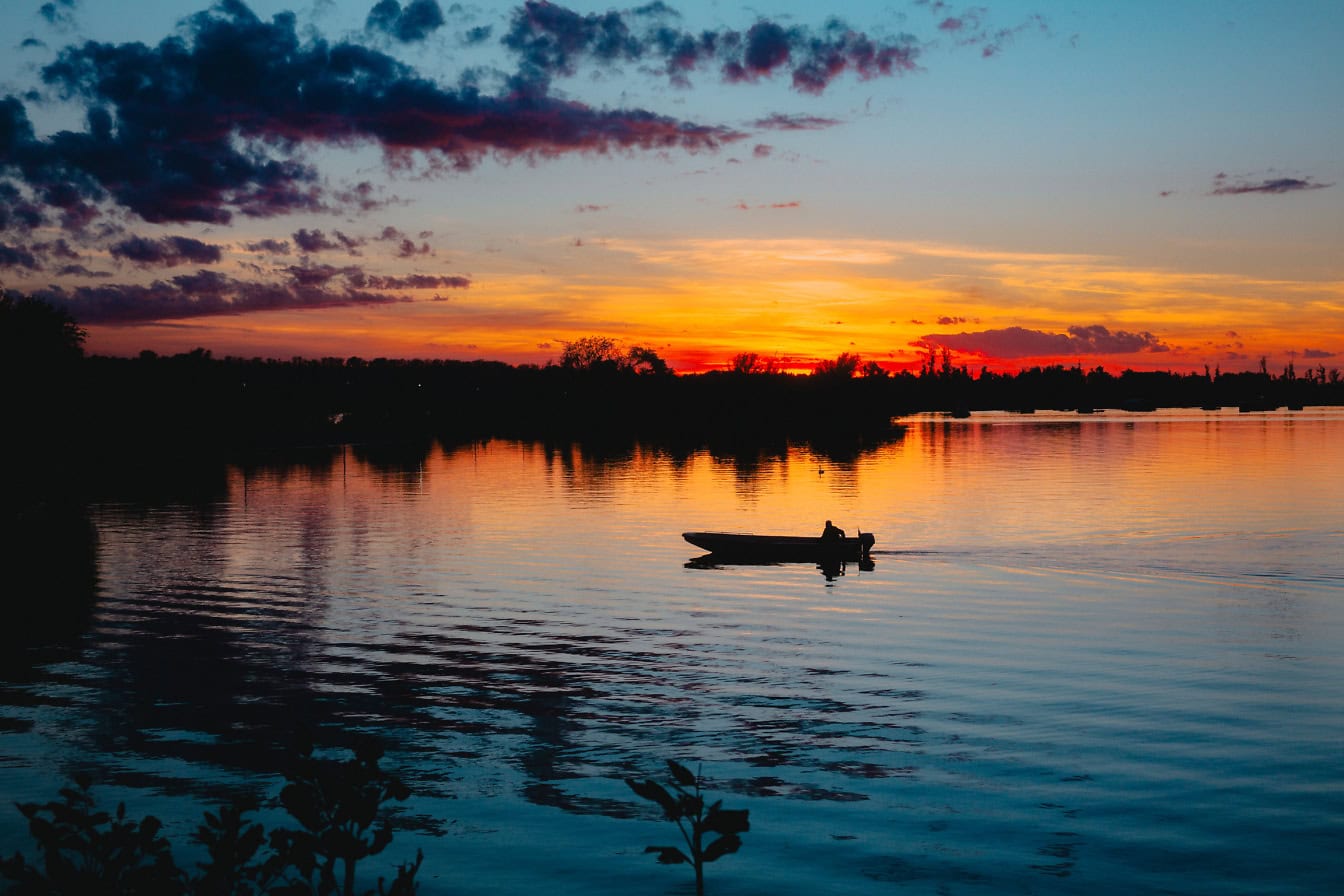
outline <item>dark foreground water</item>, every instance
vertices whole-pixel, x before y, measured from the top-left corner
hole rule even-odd
[[[378,873],[423,848],[422,893],[688,894],[689,870],[659,866],[642,849],[675,833],[625,787],[623,776],[658,774],[666,757],[700,764],[712,790],[752,819],[741,852],[709,867],[710,893],[1239,893],[1326,894],[1344,883],[1344,412],[1311,409],[1273,414],[1184,412],[910,418],[903,438],[858,454],[830,456],[804,448],[729,456],[500,443],[405,452],[335,449],[290,464],[227,470],[202,495],[91,507],[97,558],[96,602],[85,624],[7,655],[0,687],[0,852],[33,851],[13,801],[50,799],[71,771],[90,771],[101,801],[165,818],[171,840],[182,845],[206,808],[237,794],[276,795],[285,748],[302,727],[333,743],[355,732],[377,735],[411,790],[390,852],[368,863]],[[829,517],[845,529],[877,532],[875,567],[828,579],[810,565],[700,567],[679,532],[693,528],[812,533]]]

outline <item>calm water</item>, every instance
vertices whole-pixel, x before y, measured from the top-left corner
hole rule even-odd
[[[298,727],[377,734],[415,795],[399,807],[399,834],[376,870],[423,848],[422,893],[689,894],[689,870],[659,866],[641,851],[674,833],[627,790],[621,777],[660,773],[664,758],[699,761],[714,793],[752,818],[742,851],[708,868],[710,893],[1327,893],[1344,883],[1344,411],[1274,414],[1183,412],[909,418],[903,438],[846,458],[795,449],[751,456],[675,455],[647,447],[606,453],[502,442],[396,454],[342,448],[287,466],[230,470],[198,500],[94,506],[98,558],[97,606],[78,642],[9,657],[0,698],[0,803],[50,798],[70,771],[91,770],[101,799],[165,817],[174,843],[184,843],[205,808],[229,794],[275,795],[282,749]],[[818,532],[824,519],[878,534],[876,565],[829,581],[810,565],[695,567],[684,529]],[[0,853],[33,852],[17,811],[0,813]]]

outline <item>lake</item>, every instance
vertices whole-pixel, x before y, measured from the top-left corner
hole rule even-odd
[[[627,776],[664,778],[667,758],[700,770],[711,795],[751,814],[741,851],[707,867],[710,894],[1201,893],[1326,894],[1344,883],[1344,408],[1292,412],[1046,413],[908,417],[898,438],[864,447],[671,451],[648,445],[582,446],[500,442],[404,449],[349,445],[222,471],[187,493],[89,507],[97,556],[96,603],[79,631],[11,652],[0,687],[0,854],[36,854],[13,802],[50,799],[75,770],[90,773],[101,804],[161,816],[181,854],[203,811],[241,793],[274,798],[285,751],[302,728],[330,744],[372,734],[412,794],[396,807],[394,844],[366,865],[380,874],[423,849],[422,894],[691,894],[690,869],[658,865],[643,847],[676,842],[676,831],[624,785]],[[846,530],[877,533],[873,566],[827,577],[812,564],[705,565],[680,532],[713,529],[818,534],[828,518]]]

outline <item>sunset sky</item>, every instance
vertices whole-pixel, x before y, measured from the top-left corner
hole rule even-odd
[[[594,334],[652,346],[679,371],[711,369],[748,350],[800,369],[847,351],[896,369],[917,364],[930,345],[949,348],[956,363],[1007,371],[1048,362],[1137,369],[1258,368],[1344,366],[1344,3],[1290,2],[852,2],[825,8],[811,2],[457,3],[440,0],[138,0],[5,0],[0,22],[0,285],[64,306],[88,329],[90,352],[116,354],[208,348],[217,355],[457,358],[543,363],[557,359],[562,342]]]

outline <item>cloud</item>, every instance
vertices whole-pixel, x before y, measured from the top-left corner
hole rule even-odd
[[[250,252],[255,252],[266,253],[276,255],[289,255],[291,251],[290,245],[288,241],[268,238],[255,242],[244,244],[244,248]]]
[[[436,0],[409,0],[403,8],[397,0],[380,0],[371,10],[366,21],[366,30],[382,33],[402,42],[416,42],[425,40],[430,34],[445,24],[444,13]]]
[[[1269,178],[1257,181],[1248,181],[1244,179],[1234,180],[1224,173],[1220,172],[1214,178],[1214,184],[1209,194],[1214,196],[1256,194],[1280,194],[1329,188],[1334,183],[1321,183],[1310,177],[1303,178],[1283,177]]]
[[[1016,25],[1008,27],[993,27],[985,21],[989,10],[982,8],[970,8],[957,15],[946,15],[937,22],[937,30],[952,38],[957,46],[979,47],[983,58],[991,58],[1002,52],[1003,46],[1018,35],[1030,30],[1037,30],[1047,35],[1050,30],[1044,18],[1038,15],[1031,15]],[[948,7],[945,3],[916,5],[927,5],[932,13],[940,16]]]
[[[110,272],[92,270],[81,264],[68,264],[59,268],[56,272],[58,276],[76,276],[92,278],[107,278],[113,276]]]
[[[336,210],[332,203],[380,203],[367,183],[343,194],[329,192],[313,162],[313,147],[379,145],[394,163],[415,153],[429,161],[431,171],[469,170],[488,155],[502,160],[638,150],[710,150],[745,136],[730,128],[688,123],[643,110],[602,109],[551,97],[535,83],[516,82],[501,96],[489,96],[468,82],[457,88],[444,87],[388,55],[355,43],[300,37],[294,14],[286,12],[264,22],[239,0],[224,0],[182,22],[181,33],[154,46],[89,42],[65,47],[41,73],[46,86],[88,107],[83,128],[39,138],[20,98],[0,98],[0,178],[16,180],[47,223],[60,220],[68,227],[101,211],[126,210],[147,222],[229,223],[235,215],[264,218],[295,212]]]
[[[841,123],[839,119],[807,115],[796,115],[781,113],[775,113],[769,116],[752,121],[752,126],[761,129],[788,130],[819,130],[835,126]]]
[[[289,266],[287,279],[269,282],[245,281],[218,272],[203,270],[145,284],[109,284],[68,288],[57,286],[33,291],[34,296],[66,310],[83,324],[127,324],[271,310],[315,309],[357,305],[379,305],[412,301],[400,291],[424,289],[459,289],[471,286],[467,277],[416,275],[401,277],[368,274],[358,267],[316,266]]]
[[[1303,358],[1309,360],[1316,360],[1332,358],[1337,356],[1337,352],[1315,349],[1306,349],[1303,353]]]
[[[23,247],[12,247],[0,242],[0,268],[24,268],[37,271],[41,266],[35,254]]]
[[[216,264],[222,259],[222,247],[188,237],[174,236],[155,239],[137,236],[132,236],[112,245],[109,250],[112,257],[123,259],[142,267],[172,267],[185,264]]]
[[[409,238],[403,238],[398,245],[397,257],[402,258],[410,258],[419,255],[434,255],[433,250],[427,242],[423,242],[418,246]]]
[[[38,14],[51,25],[60,30],[71,30],[75,25],[74,12],[78,5],[77,0],[52,0],[52,2],[43,3],[39,8]]]
[[[291,235],[299,250],[306,253],[315,253],[331,250],[344,250],[353,255],[359,255],[358,248],[366,243],[365,238],[350,237],[338,230],[333,232],[334,238],[328,238],[321,229],[300,229]]]
[[[768,209],[789,209],[801,207],[802,202],[796,200],[792,201],[758,204],[754,206],[748,204],[744,201],[738,201],[733,207],[739,210]]]
[[[922,337],[922,344],[940,346],[959,352],[998,358],[1055,357],[1072,355],[1127,354],[1142,352],[1166,352],[1171,348],[1150,332],[1133,333],[1121,330],[1113,333],[1101,325],[1067,327],[1066,335],[1016,327],[955,334],[930,334]]]
[[[668,22],[676,13],[664,3],[653,3],[632,11],[582,14],[546,0],[528,0],[515,12],[502,44],[518,54],[526,71],[542,78],[575,75],[583,62],[609,67],[621,63],[658,64],[672,83],[685,86],[693,69],[716,65],[724,82],[752,82],[784,72],[790,74],[794,90],[819,95],[838,76],[850,71],[863,80],[915,71],[919,49],[912,35],[900,35],[889,40],[873,38],[834,19],[819,29],[783,25],[761,18],[745,32],[732,30],[684,32]]]

